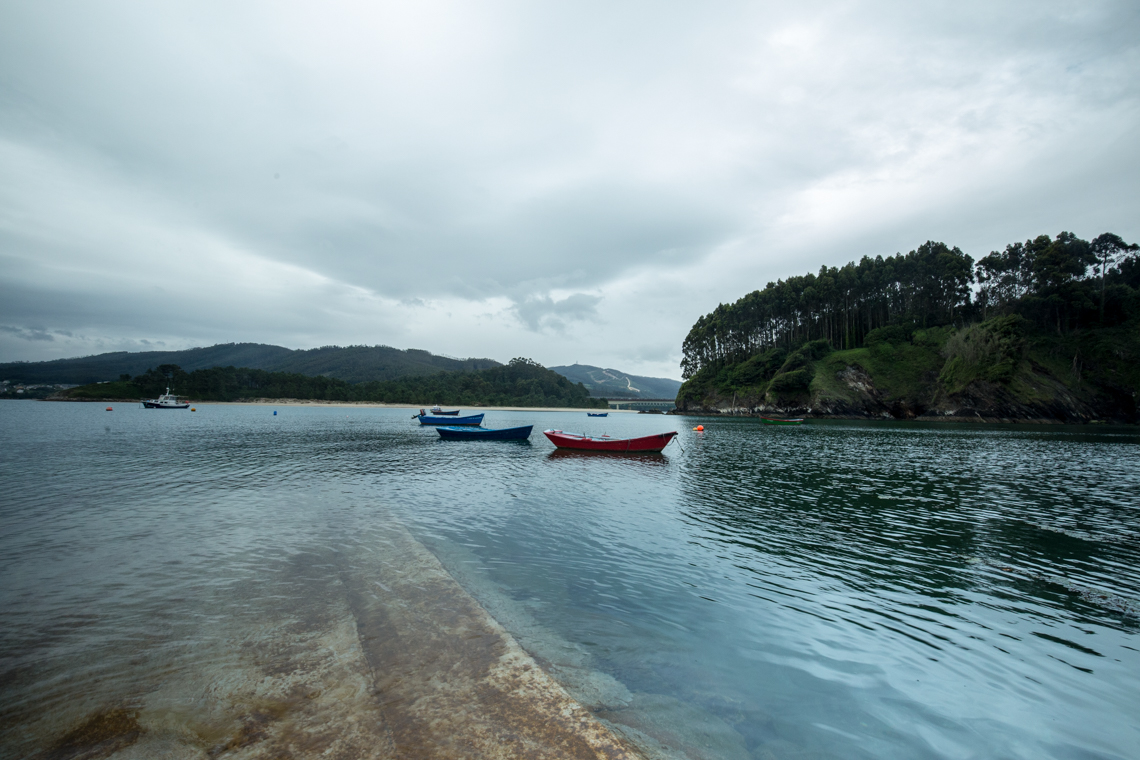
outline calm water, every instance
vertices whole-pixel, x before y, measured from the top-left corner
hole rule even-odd
[[[371,540],[381,523],[402,521],[525,646],[575,690],[601,689],[591,705],[600,717],[676,750],[723,758],[1136,758],[1140,748],[1140,430],[822,422],[798,428],[765,428],[750,420],[707,420],[704,434],[691,431],[697,420],[658,416],[488,412],[487,425],[537,424],[530,443],[443,442],[401,410],[282,407],[199,407],[196,413],[0,400],[0,755],[31,757],[88,712],[168,693],[172,720],[209,721],[208,697],[185,687],[204,673],[226,671],[241,655],[238,643],[270,638],[265,612],[283,606],[303,614],[342,569],[335,558]],[[680,428],[679,442],[660,456],[560,456],[538,431],[545,427],[620,435]]]

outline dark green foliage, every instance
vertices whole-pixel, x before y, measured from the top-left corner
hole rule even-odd
[[[178,395],[198,400],[231,401],[252,398],[279,398],[419,404],[430,403],[471,406],[477,405],[548,406],[583,408],[606,408],[605,400],[591,398],[586,389],[528,359],[513,359],[509,365],[470,372],[447,372],[388,381],[351,384],[335,378],[230,367],[217,367],[186,372],[174,364],[148,370],[128,383],[113,383],[85,386],[72,391],[71,396],[85,398],[128,397],[156,397],[169,387]],[[121,395],[123,391],[110,386],[127,386],[133,390],[133,396]]]
[[[110,399],[140,399],[146,396],[135,384],[129,381],[115,381],[88,385],[68,390],[65,395],[74,399],[89,399],[93,400]]]
[[[788,351],[781,348],[773,348],[754,356],[742,363],[730,368],[726,378],[729,387],[736,388],[751,386],[758,386],[768,382],[784,364],[788,355]]]
[[[790,353],[784,363],[779,370],[780,373],[787,373],[801,368],[808,367],[815,358],[821,358],[827,354],[830,350],[819,350],[818,342],[812,342],[805,345]],[[826,349],[826,342],[824,346]]]
[[[393,380],[403,377],[427,375],[443,371],[472,371],[501,366],[498,362],[488,359],[458,359],[436,355],[421,349],[401,350],[385,346],[327,346],[320,348],[293,352],[287,359],[265,368],[309,375],[326,375],[354,383],[373,381]]]
[[[366,400],[393,403],[423,403],[434,402],[453,405],[492,405],[553,406],[579,408],[604,408],[608,405],[603,399],[591,398],[584,384],[576,383],[528,359],[516,358],[507,365],[475,372],[459,373],[442,373],[427,377],[408,378],[380,383],[363,383],[356,387]]]
[[[810,341],[799,348],[796,352],[811,361],[820,359],[831,353],[832,347],[829,341],[824,339]]]
[[[218,367],[196,370],[188,374],[175,365],[163,365],[158,369],[150,369],[130,381],[141,397],[150,398],[165,392],[167,386],[177,395],[203,400],[232,401],[248,398],[297,398],[301,399],[350,400],[352,386],[341,380],[325,377],[314,377],[293,373],[268,372],[264,370],[229,367]],[[85,386],[85,388],[99,389],[106,386]]]
[[[865,336],[864,345],[870,347],[883,344],[894,345],[901,345],[910,341],[914,331],[911,325],[888,325],[871,331]]]
[[[772,381],[768,389],[774,393],[785,393],[791,391],[804,391],[808,389],[814,374],[810,367],[805,367],[777,375]]]
[[[832,350],[830,344],[825,340],[816,340],[804,344],[789,355],[771,382],[768,389],[771,394],[780,395],[807,391],[815,374],[814,362],[828,355]]]
[[[1029,322],[1019,315],[1014,314],[993,319],[970,327],[950,337],[942,351],[947,360],[940,374],[940,380],[950,393],[961,391],[974,380],[983,380],[995,383],[1007,384],[1012,381],[1025,355]]]

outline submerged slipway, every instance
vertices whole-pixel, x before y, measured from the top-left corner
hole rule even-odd
[[[495,426],[535,423],[621,437],[679,428],[681,444],[664,455],[593,457],[555,451],[546,441],[443,443],[400,410],[199,406],[195,414],[0,400],[0,758],[794,758],[1128,758],[1140,744],[1134,704],[1140,703],[1140,437],[1135,430],[848,423],[772,429],[750,420],[710,421],[702,435],[686,419],[630,416],[584,421],[581,414],[496,413]]]

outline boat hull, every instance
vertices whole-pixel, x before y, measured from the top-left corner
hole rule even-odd
[[[479,414],[463,417],[440,417],[428,415],[417,416],[422,426],[479,426],[482,422],[484,414]]]
[[[804,419],[779,419],[769,418],[761,416],[761,422],[766,425],[801,425],[804,421]]]
[[[559,448],[578,450],[619,453],[632,452],[661,452],[678,433],[673,431],[630,439],[616,439],[605,437],[595,437],[568,433],[558,430],[545,430],[544,435]]]
[[[189,403],[179,404],[165,404],[148,401],[142,401],[144,408],[153,409],[187,409],[190,405]]]
[[[608,412],[606,413],[588,413],[586,414],[590,417],[606,417],[608,416]]]
[[[528,439],[532,431],[533,425],[510,428],[496,429],[490,429],[475,427],[460,427],[442,426],[435,428],[443,440],[523,440]]]

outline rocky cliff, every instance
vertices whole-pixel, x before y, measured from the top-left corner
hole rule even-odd
[[[815,417],[1060,422],[1137,422],[1137,395],[1140,390],[1140,326],[1135,324],[1063,335],[1037,333],[1019,316],[1007,316],[959,329],[950,327],[911,330],[895,326],[874,331],[864,348],[836,351],[825,341],[809,342],[793,350],[772,349],[737,363],[704,369],[686,382],[677,396],[678,412],[691,413],[806,415]]]

